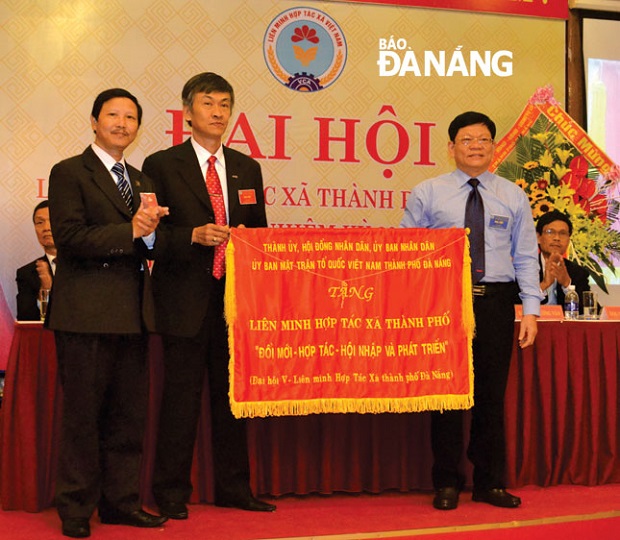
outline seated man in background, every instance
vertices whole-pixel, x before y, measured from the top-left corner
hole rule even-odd
[[[568,290],[569,285],[574,285],[580,299],[580,313],[584,313],[581,303],[583,292],[590,290],[588,279],[589,275],[587,269],[563,257],[568,247],[573,228],[569,216],[555,209],[541,216],[538,220],[536,226],[537,237],[540,250],[539,262],[540,270],[540,287],[545,297],[541,304],[564,305],[565,294]]]
[[[16,279],[18,291],[17,296],[17,320],[23,321],[40,320],[40,315],[38,303],[40,289],[51,289],[55,267],[56,250],[50,224],[48,200],[44,200],[35,207],[33,214],[33,220],[37,238],[44,250],[44,255],[17,270]]]

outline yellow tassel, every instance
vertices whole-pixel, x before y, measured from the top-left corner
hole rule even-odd
[[[312,414],[337,413],[355,413],[366,414],[423,412],[428,410],[469,409],[472,405],[468,395],[436,395],[411,398],[350,399],[336,398],[290,401],[237,402],[231,398],[231,407],[233,414],[236,418],[244,418],[278,416],[296,416]]]
[[[228,334],[229,348],[229,378],[230,382],[229,391],[229,398],[232,404],[235,385],[234,375],[235,373],[235,351],[234,334],[232,328],[237,318],[237,309],[235,281],[234,246],[233,235],[231,235],[226,248],[225,255],[226,279],[224,299],[224,314],[229,330]]]
[[[234,253],[235,251],[233,236],[231,236],[228,242],[225,253],[226,281],[224,301],[225,318],[229,326],[232,326],[235,322],[237,317],[236,304],[235,275]]]
[[[467,408],[471,408],[474,403],[473,397],[474,381],[473,356],[473,340],[475,333],[475,318],[473,308],[473,300],[471,270],[470,243],[467,234],[470,230],[465,228],[465,244],[463,252],[463,295],[461,303],[462,307],[462,316],[464,328],[467,338],[468,364],[468,379],[470,383]]]

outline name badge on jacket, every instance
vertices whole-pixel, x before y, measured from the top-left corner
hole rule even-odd
[[[238,193],[239,197],[239,201],[241,205],[246,205],[257,204],[256,193],[254,189],[247,189],[243,190],[239,190]]]
[[[491,228],[498,229],[502,229],[506,230],[509,222],[509,218],[505,216],[496,215],[492,215],[490,219],[489,226]]]

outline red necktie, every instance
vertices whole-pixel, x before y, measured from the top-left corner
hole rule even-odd
[[[227,225],[226,213],[221,186],[218,174],[215,168],[216,156],[211,156],[208,160],[208,166],[206,176],[206,184],[215,216],[215,223],[218,225]],[[224,275],[225,269],[225,252],[227,241],[215,247],[213,266],[213,275],[216,279],[220,279]]]

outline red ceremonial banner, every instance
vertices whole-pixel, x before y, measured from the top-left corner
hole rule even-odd
[[[403,6],[458,10],[474,12],[483,12],[549,18],[567,19],[569,11],[568,6],[568,0],[493,0],[345,0],[355,3],[385,4]]]
[[[490,166],[491,171],[496,170],[501,163],[505,161],[514,150],[520,137],[528,134],[540,119],[541,115],[545,117],[548,124],[552,124],[574,147],[576,152],[587,160],[589,166],[594,167],[602,174],[608,173],[614,164],[612,160],[592,141],[582,127],[565,112],[556,101],[551,98],[546,101],[538,101],[536,94],[523,110],[521,114],[509,132],[497,143],[493,161]],[[546,90],[551,93],[551,90],[540,89],[541,95]]]
[[[589,136],[560,106],[553,96],[553,89],[549,86],[537,89],[513,126],[497,144],[490,170],[514,182],[523,189],[529,199],[535,221],[548,211],[557,210],[570,216],[573,228],[568,249],[568,257],[587,269],[595,282],[603,291],[607,292],[603,267],[607,267],[614,274],[618,262],[620,239],[620,169],[594,142]]]
[[[271,416],[353,412],[412,412],[425,410],[464,409],[473,406],[473,370],[471,344],[474,326],[468,241],[464,229],[306,229],[296,234],[284,229],[240,229],[233,229],[227,251],[226,316],[229,327],[231,407],[235,417]]]
[[[14,318],[7,304],[1,285],[0,286],[0,371],[4,371],[6,368],[12,340],[14,325]]]

